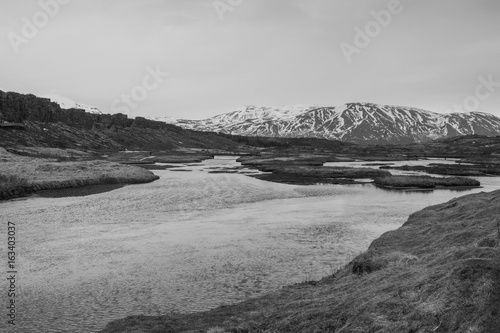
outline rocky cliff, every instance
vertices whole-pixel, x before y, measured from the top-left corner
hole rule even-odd
[[[110,128],[113,126],[122,128],[131,127],[158,129],[174,128],[175,126],[158,121],[149,120],[141,117],[130,119],[124,114],[94,114],[85,112],[83,109],[63,109],[56,103],[47,98],[43,98],[30,94],[25,95],[13,92],[6,92],[0,91],[0,121],[20,123],[30,121],[34,122],[53,123],[60,122],[70,126],[82,129],[91,129],[96,127],[105,127]]]
[[[212,133],[201,133],[190,130],[186,130],[174,125],[139,117],[131,119],[124,114],[95,114],[86,112],[81,109],[62,109],[59,105],[46,98],[41,98],[34,95],[0,91],[0,123],[21,123],[25,125],[25,130],[9,127],[0,127],[0,146],[8,147],[17,145],[102,150],[147,149],[171,149],[179,147],[220,148],[230,148],[238,145],[235,142]]]

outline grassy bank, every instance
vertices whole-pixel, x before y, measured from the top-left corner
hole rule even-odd
[[[107,159],[107,160],[125,164],[140,164],[163,163],[198,163],[208,159],[212,159],[214,155],[207,153],[201,153],[181,151],[122,151],[110,154]]]
[[[27,195],[36,191],[78,187],[89,185],[114,184],[125,183],[129,184],[150,182],[159,178],[151,172],[144,169],[111,162],[99,161],[59,162],[52,159],[34,158],[12,154],[0,147],[0,200],[4,200]]]
[[[397,230],[386,233],[372,243],[368,250],[335,274],[316,282],[309,282],[287,287],[267,295],[234,305],[220,307],[211,311],[187,314],[170,314],[155,317],[133,316],[110,323],[102,332],[109,333],[140,332],[144,333],[175,332],[374,332],[387,333],[416,332],[469,332],[496,333],[500,324],[500,251],[497,226],[500,214],[500,191],[469,195],[424,209],[411,215],[405,224]]]
[[[472,165],[458,164],[440,164],[436,163],[434,164],[429,164],[429,166],[407,166],[409,165],[395,167],[391,166],[381,166],[381,169],[394,169],[406,171],[417,171],[440,175],[459,176],[500,176],[500,164],[476,164]]]
[[[369,168],[330,167],[318,166],[311,166],[298,165],[294,166],[279,167],[273,166],[271,174],[264,174],[252,176],[259,179],[269,181],[281,183],[306,185],[322,183],[335,184],[354,184],[356,179],[364,179],[369,178],[373,179],[379,177],[387,177],[391,175],[388,171]]]
[[[471,178],[459,177],[449,177],[445,178],[441,177],[421,176],[391,176],[389,177],[377,178],[374,180],[374,184],[381,187],[396,188],[430,188],[453,187],[475,187],[480,186],[480,181]]]
[[[390,172],[371,168],[328,167],[322,166],[326,162],[340,162],[351,161],[351,159],[320,154],[316,155],[303,153],[304,154],[287,155],[279,156],[271,154],[267,156],[245,156],[236,160],[243,166],[255,168],[263,172],[271,172],[267,174],[251,175],[251,176],[262,180],[280,183],[305,185],[309,185],[321,183],[328,184],[351,184],[356,182],[355,179],[360,179],[390,176]]]

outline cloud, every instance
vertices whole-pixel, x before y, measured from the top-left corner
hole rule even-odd
[[[11,90],[39,94],[54,91],[63,96],[110,111],[111,101],[141,83],[147,66],[159,66],[171,75],[133,111],[143,116],[177,116],[191,118],[202,118],[225,112],[244,104],[276,105],[302,103],[333,105],[356,100],[420,107],[442,112],[455,100],[460,101],[474,89],[478,76],[497,73],[497,60],[500,55],[500,26],[497,22],[500,5],[494,0],[421,2],[400,0],[404,8],[359,54],[354,54],[352,64],[347,63],[339,46],[342,41],[352,42],[356,27],[363,29],[372,18],[371,12],[387,9],[387,1],[273,0],[246,0],[225,14],[224,21],[220,20],[211,1],[122,0],[118,1],[73,0],[16,55],[6,37],[0,41],[2,79]],[[10,31],[20,31],[23,17],[31,17],[39,8],[36,2],[7,2],[0,13],[0,34],[5,35]],[[483,111],[495,112],[500,98],[498,92],[480,105]]]

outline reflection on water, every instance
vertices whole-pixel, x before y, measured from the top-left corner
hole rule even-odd
[[[18,314],[19,332],[92,332],[101,329],[111,320],[134,314],[158,315],[170,311],[198,311],[243,300],[278,288],[283,285],[323,277],[369,246],[371,241],[382,233],[400,226],[410,213],[432,204],[443,202],[459,195],[499,188],[500,182],[495,178],[480,179],[486,187],[458,193],[449,191],[419,192],[389,192],[370,185],[295,186],[265,182],[239,174],[208,174],[212,167],[232,167],[240,165],[232,158],[211,160],[195,165],[181,167],[192,172],[155,171],[162,178],[154,183],[128,186],[109,192],[83,197],[53,198],[32,198],[1,203],[2,220],[14,221],[17,226],[19,274]]]

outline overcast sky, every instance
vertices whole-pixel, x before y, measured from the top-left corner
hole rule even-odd
[[[60,95],[79,102],[95,106],[107,113],[122,111],[130,116],[158,117],[165,116],[199,119],[230,111],[242,105],[267,105],[312,104],[334,106],[349,102],[369,102],[417,107],[437,112],[476,110],[500,114],[500,0],[401,0],[399,5],[393,0],[168,0],[0,0],[0,89],[38,95]]]

